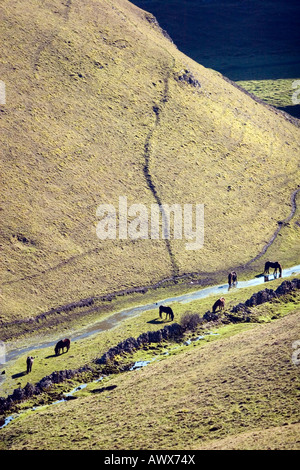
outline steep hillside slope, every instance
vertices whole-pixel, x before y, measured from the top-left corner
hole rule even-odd
[[[83,0],[46,1],[30,0],[2,0],[1,5],[1,80],[6,84],[6,104],[0,106],[1,164],[1,321],[8,321],[29,317],[57,306],[121,289],[152,284],[168,277],[194,271],[211,278],[218,271],[245,264],[261,251],[278,227],[278,223],[291,213],[291,195],[297,187],[299,152],[299,128],[278,112],[257,102],[225,80],[218,73],[204,68],[180,53],[150,15],[125,1]],[[128,207],[135,202],[150,208],[153,203],[181,204],[205,204],[205,231],[204,248],[194,251],[186,250],[186,240],[141,239],[101,240],[95,235],[98,218],[95,211],[100,204],[109,203],[118,210],[119,196],[127,197]]]

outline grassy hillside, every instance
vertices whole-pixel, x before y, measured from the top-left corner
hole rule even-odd
[[[274,80],[271,79],[267,80],[238,81],[237,84],[249,92],[253,94],[267,103],[291,114],[299,119],[300,116],[299,111],[300,108],[298,96],[299,86],[298,87],[299,81],[294,79],[280,79]]]
[[[108,450],[167,449],[171,450],[220,449],[299,449],[299,381],[298,366],[292,362],[293,343],[299,334],[299,307],[295,305],[288,315],[270,322],[225,325],[216,330],[220,336],[211,336],[209,341],[195,341],[188,346],[175,344],[158,347],[154,346],[139,354],[139,359],[152,359],[158,354],[160,358],[141,369],[113,376],[104,382],[92,383],[77,395],[77,399],[30,411],[1,430],[2,449],[97,449]],[[276,310],[277,314],[285,312],[284,302],[275,305],[265,304],[255,309],[263,314]],[[164,354],[169,349],[169,355]]]
[[[1,305],[0,318],[3,322],[29,318],[58,306],[121,289],[152,284],[174,275],[197,272],[202,279],[213,279],[221,270],[224,274],[232,267],[243,265],[260,253],[278,227],[278,221],[284,220],[291,212],[291,196],[299,181],[299,128],[277,111],[257,102],[225,80],[216,72],[204,68],[181,53],[162,32],[150,15],[125,1],[84,0],[41,2],[37,0],[2,0],[1,5],[1,79],[6,83],[6,104],[0,106],[1,164]],[[136,202],[149,206],[159,201],[170,204],[201,203],[205,205],[205,240],[203,249],[189,252],[185,248],[186,240],[99,240],[96,235],[96,210],[99,204],[108,203],[118,207],[119,196],[127,196],[129,206]],[[293,223],[289,237],[289,253],[283,245],[275,255],[283,263],[296,264],[299,260],[298,244],[299,226]]]
[[[242,81],[238,81],[237,84],[244,88],[248,91],[254,94],[265,101],[269,104],[273,106],[280,107],[285,107],[293,104],[293,94],[297,91],[299,87],[293,85],[296,80],[294,79],[283,79],[273,80],[262,80]],[[297,98],[298,94],[294,97]]]
[[[180,0],[166,0],[162,2],[155,0],[133,0],[134,4],[153,13],[157,18],[162,27],[168,31],[178,48],[188,56],[204,66],[214,69],[234,80],[244,88],[268,103],[285,111],[299,119],[300,115],[300,106],[292,102],[293,84],[300,76],[298,45],[300,40],[297,19],[300,13],[299,3],[280,0],[262,2],[258,0],[225,2],[218,0],[203,1],[199,0],[184,2]]]

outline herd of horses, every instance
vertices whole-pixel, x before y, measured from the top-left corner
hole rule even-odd
[[[263,276],[264,274],[264,280],[267,281],[270,272],[270,268],[274,269],[273,275],[275,279],[279,271],[279,277],[282,277],[282,267],[278,261],[274,262],[267,261],[265,264],[264,271]],[[162,318],[162,313],[165,312],[166,314],[166,319],[169,317],[172,322],[174,318],[173,310],[170,308],[172,307],[160,305],[159,310],[159,317]],[[221,297],[212,305],[212,312],[215,313],[218,311],[222,311],[225,307],[225,297]],[[237,285],[237,274],[235,271],[231,271],[228,275],[228,281],[229,289]]]
[[[278,273],[279,271],[279,277],[282,277],[282,267],[278,261],[274,262],[267,261],[265,264],[264,273],[264,280],[267,281],[270,269],[271,268],[275,269],[274,270],[273,274],[276,279]],[[70,348],[70,339],[66,338],[65,339],[58,341],[54,348],[55,354],[57,357],[60,353],[64,353],[64,349],[66,348],[66,352],[68,352]],[[170,321],[174,321],[174,313],[171,307],[167,306],[159,305],[159,316],[162,320],[163,316],[162,315],[164,312],[166,315],[166,320],[169,316]],[[222,311],[225,307],[225,297],[221,297],[213,304],[212,309],[213,313],[216,313],[218,311]],[[235,271],[231,271],[228,275],[228,281],[229,289],[237,284],[237,274]],[[34,357],[28,355],[26,362],[27,374],[32,371],[32,368]]]

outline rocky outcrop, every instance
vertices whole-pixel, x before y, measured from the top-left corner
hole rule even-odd
[[[163,35],[165,37],[172,43],[174,42],[166,30],[162,29],[157,20],[155,16],[150,13],[147,12],[145,15],[145,19],[151,24],[159,30]]]
[[[180,82],[184,82],[196,88],[200,88],[201,86],[200,82],[199,82],[187,68],[179,73],[175,74],[175,80]]]
[[[209,311],[208,311],[204,314],[203,319],[204,321],[209,322],[213,322],[218,320],[219,319],[218,315]]]
[[[251,307],[263,304],[263,303],[271,301],[274,299],[290,293],[290,292],[295,290],[300,289],[300,279],[295,278],[291,281],[283,281],[281,285],[275,290],[269,289],[267,288],[263,290],[253,294],[245,303],[240,303],[232,308],[231,311],[232,313],[236,313],[244,311],[249,312]]]
[[[49,375],[44,377],[35,385],[28,382],[25,387],[22,388],[20,387],[14,390],[13,393],[6,398],[4,397],[0,397],[0,414],[4,414],[8,411],[14,408],[16,404],[26,400],[34,396],[38,396],[45,392],[49,391],[53,386],[53,385],[61,383],[67,380],[84,373],[89,372],[93,373],[93,369],[91,366],[87,365],[75,370],[69,370],[55,371]]]
[[[104,365],[104,373],[115,372],[128,371],[130,366],[118,367],[107,368],[106,366],[114,362],[116,356],[126,353],[132,353],[136,350],[150,343],[158,343],[164,340],[174,339],[180,337],[184,330],[178,323],[172,323],[157,331],[150,331],[143,333],[136,339],[132,337],[128,338],[117,345],[111,348],[98,359],[94,362],[98,365]],[[16,388],[13,393],[6,398],[0,396],[0,414],[4,414],[8,411],[14,408],[16,404],[35,396],[50,391],[53,385],[61,383],[69,379],[72,379],[88,372],[92,375],[99,376],[99,370],[94,366],[87,365],[78,369],[70,370],[55,371],[49,375],[44,377],[35,385],[29,383],[23,388]]]
[[[96,361],[97,364],[106,364],[114,360],[115,356],[125,353],[131,353],[138,349],[139,349],[150,343],[158,343],[164,340],[174,339],[180,337],[184,331],[183,327],[177,323],[173,323],[166,326],[162,329],[155,331],[150,331],[143,333],[136,339],[131,337],[119,343],[118,345],[111,348],[98,359]]]
[[[277,296],[279,296],[287,294],[294,290],[299,289],[300,289],[300,279],[299,279],[296,278],[291,281],[286,280],[279,286],[278,287],[275,292],[276,292]]]

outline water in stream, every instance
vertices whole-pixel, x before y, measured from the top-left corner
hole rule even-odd
[[[56,405],[68,401],[73,398],[76,393],[84,389],[88,386],[88,383],[82,383],[69,392],[64,394],[63,398],[62,398],[51,403],[46,405],[41,405],[29,408],[24,410],[19,413],[15,413],[5,418],[3,423],[0,425],[0,429],[5,427],[12,421],[19,417],[26,412],[31,411],[35,411],[46,407]],[[136,361],[133,365],[129,370],[131,371],[138,370],[148,365],[154,361],[158,360],[160,358],[155,356],[149,360],[140,361]],[[183,343],[184,346],[189,346],[192,342],[196,342],[203,339],[207,336],[212,335],[218,335],[218,333],[208,331],[203,335],[188,340]],[[96,383],[101,382],[104,378],[104,376],[100,376],[100,377],[92,382]],[[163,355],[168,355],[170,351],[166,351]],[[177,346],[171,350],[177,349],[182,346]]]
[[[122,310],[113,314],[107,319],[94,323],[86,327],[79,329],[68,335],[68,336],[72,341],[84,339],[94,334],[111,329],[127,318],[133,317],[143,312],[156,309],[158,310],[159,306],[163,304],[171,304],[175,302],[184,303],[189,303],[196,300],[207,297],[211,295],[220,294],[220,296],[224,296],[229,291],[228,284],[223,284],[200,289],[193,292],[180,295],[168,298],[149,304],[139,306]],[[33,345],[23,348],[17,348],[9,350],[6,355],[6,363],[16,359],[22,355],[28,353],[32,350],[47,348],[55,345],[57,341],[57,337],[55,340],[46,341],[39,344]],[[246,281],[239,281],[236,287],[237,289],[264,284],[264,276],[260,276]],[[300,265],[298,265],[287,269],[283,269],[282,274],[282,278],[298,274],[300,273]],[[269,275],[269,280],[274,279],[273,275]]]

